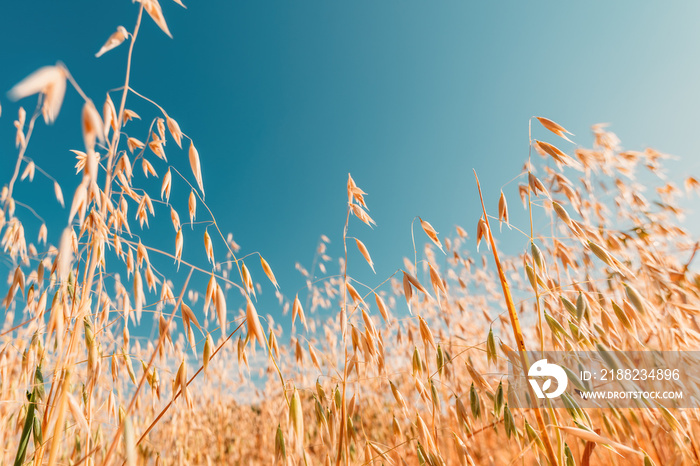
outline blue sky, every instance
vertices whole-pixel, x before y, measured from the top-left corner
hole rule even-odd
[[[700,116],[699,62],[700,46],[700,5],[696,2],[474,2],[446,0],[442,2],[393,1],[188,1],[186,11],[171,1],[160,0],[174,39],[169,39],[149,19],[145,19],[134,54],[132,87],[163,105],[195,141],[202,160],[208,202],[224,231],[231,231],[245,253],[259,250],[273,267],[285,293],[291,296],[304,282],[294,269],[295,260],[309,265],[320,233],[332,239],[331,253],[338,256],[345,213],[345,185],[348,171],[366,192],[371,214],[379,226],[372,232],[356,221],[351,232],[366,243],[376,263],[377,282],[402,265],[401,258],[412,253],[410,223],[417,214],[430,221],[439,232],[452,234],[457,223],[474,232],[479,213],[472,168],[478,171],[489,203],[495,208],[500,187],[518,174],[527,156],[528,118],[534,114],[552,118],[576,134],[575,142],[590,147],[590,124],[609,121],[627,150],[651,146],[683,158],[673,164],[674,176],[700,172],[696,134]],[[78,0],[68,3],[51,1],[5,2],[0,17],[0,90],[6,90],[38,67],[63,60],[89,96],[101,104],[106,90],[122,85],[127,48],[123,46],[97,59],[93,55],[119,24],[132,30],[138,6],[127,1],[99,2]],[[40,123],[27,155],[62,181],[68,202],[77,182],[69,149],[80,148],[79,96],[70,90],[58,121],[49,129]],[[1,92],[0,149],[3,184],[8,181],[16,155],[12,122],[18,107]],[[51,184],[37,180],[33,189],[18,188],[18,199],[33,205],[51,191]],[[68,214],[48,205],[38,207],[54,230],[55,242]],[[189,174],[186,156],[169,143],[170,162]],[[169,232],[162,247],[174,249],[174,235],[165,214],[158,229]],[[156,114],[140,103],[129,106],[145,117]],[[517,210],[518,202],[512,190],[510,207]],[[20,102],[30,111],[34,97]]]

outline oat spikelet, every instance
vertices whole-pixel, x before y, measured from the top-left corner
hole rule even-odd
[[[303,441],[304,433],[304,424],[302,406],[299,394],[295,387],[290,403],[289,412],[289,418],[292,424],[298,446],[301,446]]]
[[[250,298],[247,298],[246,315],[246,323],[248,328],[248,332],[252,339],[257,340],[264,348],[266,345],[266,341],[263,329],[261,324],[259,318],[258,314]]]
[[[304,312],[299,299],[298,295],[296,295],[293,304],[292,309],[293,307],[292,316],[292,321],[293,325],[297,315],[299,318],[306,330],[307,328],[307,324]]]
[[[198,152],[193,143],[191,142],[189,150],[189,158],[191,169],[194,175],[197,182],[199,188],[204,196],[204,190],[202,176],[200,160]]]
[[[176,251],[175,255],[178,271],[181,262],[181,258],[183,249],[183,243],[184,245],[183,238],[182,230],[183,229],[179,228],[176,234],[176,245],[175,249]]]
[[[371,227],[377,223],[364,211],[362,207],[356,204],[351,204],[351,209],[354,215],[367,225]]]
[[[144,143],[137,139],[133,137],[129,137],[127,140],[127,146],[131,154],[132,152],[132,155],[135,149],[140,149],[144,147]]]
[[[73,253],[72,240],[73,232],[71,228],[66,228],[63,232],[61,237],[58,255],[57,257],[59,282],[63,283],[67,280],[73,260]]]
[[[103,105],[103,113],[104,133],[105,139],[108,135],[109,129],[116,131],[117,120],[116,109],[112,100],[108,92],[105,101]]]
[[[127,30],[122,26],[118,26],[116,31],[109,37],[105,43],[101,48],[95,55],[95,57],[99,58],[105,53],[117,47],[123,43],[128,36]]]
[[[356,238],[356,243],[359,250],[368,263],[372,269],[375,274],[376,272],[371,257],[368,250],[364,244],[363,242]]]
[[[72,415],[85,434],[90,432],[86,418],[77,401],[73,395],[69,393],[66,393],[69,410],[70,410]]]
[[[166,33],[171,39],[172,36],[169,30],[166,22],[163,15],[161,7],[158,0],[140,0],[144,8],[149,15],[162,31]]]
[[[438,234],[431,224],[419,217],[419,220],[424,231],[427,235],[440,249],[444,254],[444,250],[440,241],[437,235]]]
[[[360,295],[354,287],[353,285],[348,282],[346,282],[346,288],[352,299],[355,304],[361,303],[366,305]]]
[[[30,161],[25,168],[20,178],[22,181],[29,177],[30,182],[34,180],[33,179],[35,174],[35,165],[33,161]]]
[[[166,115],[166,121],[167,127],[174,139],[178,146],[178,147],[182,148],[181,141],[182,137],[182,133],[180,129],[179,124],[173,119],[170,116]]]
[[[255,290],[253,281],[249,270],[243,261],[241,259],[241,274],[244,285],[247,291],[255,296]]]
[[[571,227],[572,223],[571,219],[568,213],[564,207],[556,201],[552,201],[552,205],[555,211],[559,217],[567,226]]]
[[[185,303],[181,303],[181,313],[184,321],[189,325],[189,322],[192,322],[199,330],[203,330],[202,329],[192,309]]]
[[[197,206],[196,197],[194,191],[191,191],[188,202],[189,215],[190,221],[192,224],[192,229],[193,227],[193,223],[196,216],[196,210]]]
[[[403,288],[405,297],[410,314],[413,316],[411,306],[411,300],[413,292],[410,281],[406,272],[404,270],[403,275]]]
[[[176,231],[180,229],[181,227],[179,216],[179,215],[172,206],[171,209],[171,219],[173,226]]]
[[[8,93],[11,99],[16,100],[38,93],[43,93],[42,114],[46,123],[50,124],[54,122],[59,113],[65,93],[66,87],[67,72],[62,65],[42,67],[14,86]]]
[[[45,245],[47,241],[47,228],[45,223],[42,223],[42,224],[39,231],[38,238],[38,243],[42,243],[42,241]],[[43,266],[43,263],[40,263],[40,266]]]
[[[57,181],[54,181],[54,190],[55,196],[57,200],[61,205],[61,207],[65,207],[65,205],[62,191],[60,186]]]
[[[169,199],[172,186],[172,178],[171,171],[172,170],[168,169],[163,178],[161,188],[161,200],[165,197],[165,201],[169,203]]]
[[[210,334],[207,335],[204,346],[203,353],[203,367],[206,374],[208,366],[210,360],[214,349],[214,344]]]
[[[565,134],[573,135],[573,134],[555,122],[549,119],[542,117],[536,117],[539,122],[547,129],[553,133],[561,137],[569,142],[574,143]]]
[[[488,238],[488,230],[486,222],[482,216],[479,220],[477,227],[477,251],[479,250],[479,246],[482,238],[486,237],[487,243],[487,248],[490,249]]]
[[[227,323],[227,306],[224,294],[222,288],[216,284],[216,290],[214,299],[214,303],[217,311],[217,315],[222,331],[222,333],[226,333]]]
[[[279,286],[273,272],[271,268],[265,259],[260,254],[261,265],[265,274],[275,287],[278,291],[279,290]]]
[[[214,257],[213,246],[211,238],[209,234],[208,235],[208,230],[205,229],[204,240],[204,245],[207,258],[213,266],[215,262]]]
[[[375,300],[380,313],[385,321],[388,322],[389,320],[388,309],[383,299],[376,293],[375,294]]]
[[[506,199],[502,190],[501,192],[499,200],[498,208],[499,228],[502,228],[503,221],[507,224],[509,223],[508,208]]]

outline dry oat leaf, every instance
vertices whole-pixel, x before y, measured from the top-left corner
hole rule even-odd
[[[50,124],[54,122],[60,111],[66,88],[67,71],[60,63],[59,65],[42,67],[34,72],[14,86],[8,93],[9,97],[14,100],[18,100],[37,93],[42,93],[44,97],[42,105],[42,114],[46,123]]]
[[[549,119],[542,117],[536,117],[539,122],[547,129],[553,133],[561,137],[569,142],[574,143],[565,134],[573,135],[573,134],[555,122]]]
[[[101,48],[95,55],[95,57],[99,58],[105,53],[117,47],[123,43],[127,39],[129,34],[127,30],[122,26],[118,26],[116,31],[109,37],[105,43]]]
[[[372,269],[375,274],[376,272],[374,268],[373,262],[370,256],[369,252],[363,242],[356,238],[355,238],[357,246],[359,250],[368,263]]]
[[[419,217],[420,224],[424,231],[427,235],[440,249],[443,253],[445,252],[439,239],[438,234],[431,224]]]
[[[558,426],[558,429],[572,435],[587,441],[604,445],[608,445],[614,449],[636,454],[643,454],[639,451],[597,434],[594,432],[578,428],[565,426]]]
[[[143,6],[146,11],[149,15],[162,31],[166,33],[170,38],[173,38],[169,30],[166,22],[163,15],[161,7],[158,0],[140,0],[140,2]]]

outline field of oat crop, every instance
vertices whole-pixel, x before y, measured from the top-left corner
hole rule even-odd
[[[307,167],[307,177],[288,181],[295,189],[278,200],[306,223],[315,200],[305,185],[322,182],[327,210],[312,213],[333,224],[332,233],[316,230],[317,222],[292,233],[285,223],[266,223],[264,210],[248,216],[236,207],[276,190],[268,173],[251,170],[246,155],[231,155],[236,165],[227,165],[208,141],[201,142],[183,121],[212,126],[218,123],[205,115],[185,116],[177,100],[187,101],[187,87],[165,102],[135,89],[136,76],[160,73],[134,54],[157,56],[161,37],[178,35],[166,16],[188,19],[181,1],[139,0],[127,6],[130,24],[101,32],[105,45],[85,43],[79,55],[98,60],[119,54],[120,69],[103,82],[83,82],[70,64],[27,57],[36,67],[9,87],[0,116],[3,134],[0,179],[0,268],[7,279],[0,287],[0,465],[520,465],[700,465],[700,377],[693,351],[700,347],[700,277],[695,260],[700,238],[685,213],[697,204],[700,182],[679,157],[653,148],[625,149],[610,125],[590,121],[590,133],[573,135],[567,122],[548,114],[520,119],[516,138],[525,139],[513,168],[498,159],[498,140],[512,137],[497,126],[488,127],[488,157],[464,154],[456,171],[467,197],[442,198],[449,174],[432,177],[432,159],[400,159],[377,184],[365,159],[346,157],[344,177],[326,175],[327,162],[268,160],[295,179],[298,164]],[[583,371],[591,353],[629,392],[653,377],[657,388],[667,382],[683,392],[682,399],[589,400],[585,397],[603,383]],[[531,368],[549,351],[573,357],[579,365],[557,381],[563,393],[550,397],[552,380],[535,379]],[[411,216],[389,246],[374,239],[395,218],[383,197]],[[271,260],[259,238],[272,238],[287,248],[284,259]],[[438,224],[446,208],[459,210],[460,225]],[[289,244],[302,236],[315,247],[311,255]],[[406,179],[402,161],[426,179]],[[235,183],[215,173],[241,171]],[[242,242],[229,226],[252,232]],[[471,115],[480,132],[488,116]],[[223,127],[224,138],[235,138],[239,129]],[[420,196],[438,199],[433,206],[415,201]],[[234,81],[235,77],[219,74],[205,79]],[[192,95],[201,95],[203,83],[192,84]],[[63,121],[62,136],[49,132]],[[246,193],[225,198],[227,189]],[[638,354],[653,355],[641,366]],[[644,370],[644,381],[628,375]],[[401,248],[398,261],[388,249]],[[531,382],[517,388],[520,376]]]

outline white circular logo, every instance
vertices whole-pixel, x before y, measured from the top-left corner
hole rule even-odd
[[[528,373],[530,385],[538,398],[555,398],[561,396],[567,387],[568,379],[563,368],[558,365],[548,363],[546,359],[540,359],[530,366]],[[557,386],[555,390],[548,392],[553,378],[557,381]],[[541,378],[547,378],[541,387],[536,380],[533,380],[534,377]]]

